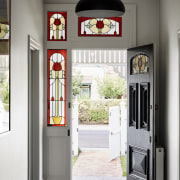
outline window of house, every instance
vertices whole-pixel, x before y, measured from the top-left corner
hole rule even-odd
[[[81,89],[80,96],[82,98],[90,98],[91,96],[91,84],[81,84],[80,89]]]

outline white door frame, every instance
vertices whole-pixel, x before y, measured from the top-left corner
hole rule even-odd
[[[39,43],[35,40],[29,35],[28,38],[28,180],[39,180],[40,178],[40,158],[39,137],[40,139],[39,130],[39,126],[40,128],[39,121],[39,55],[40,47]]]
[[[43,147],[43,165],[44,175],[43,173],[44,180],[53,180],[58,179],[67,180],[71,179],[71,173],[72,175],[71,166],[71,137],[66,136],[69,128],[71,131],[71,108],[67,108],[67,126],[62,128],[54,127],[48,127],[47,124],[47,67],[47,49],[67,49],[67,78],[69,78],[67,82],[67,102],[71,103],[72,75],[72,66],[71,62],[72,58],[72,50],[81,49],[124,49],[136,46],[136,4],[126,4],[127,12],[123,17],[124,18],[122,29],[123,33],[123,37],[118,38],[110,37],[108,39],[104,37],[98,38],[96,37],[92,38],[82,37],[78,37],[78,20],[76,15],[74,11],[75,7],[75,4],[45,4],[44,7],[44,70],[44,75],[45,79],[44,84],[44,127],[43,132],[44,136]],[[67,12],[67,41],[61,42],[52,42],[47,40],[47,19],[48,11],[63,12]],[[58,154],[58,156],[55,155]]]
[[[180,172],[179,174],[180,170],[180,131],[179,133],[180,127],[180,121],[179,123],[180,119],[180,28],[178,31],[178,95],[177,93],[178,101],[179,101],[178,104],[178,110],[179,108],[178,115],[178,124],[177,128],[178,126],[178,132],[177,130],[178,134],[178,143],[177,141],[178,145],[178,157],[179,161],[178,159],[178,164],[177,166],[179,170],[178,173],[177,178],[178,176],[178,180],[180,180]]]

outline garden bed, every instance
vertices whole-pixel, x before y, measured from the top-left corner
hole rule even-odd
[[[109,107],[116,106],[120,106],[121,99],[108,99],[94,100],[86,99],[88,100],[82,99],[84,100],[80,100],[79,109],[79,124],[108,124],[109,122]]]

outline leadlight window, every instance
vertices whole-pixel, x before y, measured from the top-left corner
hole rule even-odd
[[[141,74],[148,73],[149,71],[149,57],[145,55],[141,54],[139,55],[138,55],[134,57],[133,58],[131,61],[131,74]]]
[[[67,12],[48,12],[48,41],[66,41],[67,39]]]
[[[10,35],[10,30],[11,26],[10,25],[10,0],[1,0],[0,5],[0,133],[2,133],[6,132],[10,130],[10,79],[9,81],[10,75],[10,40],[11,42]]]
[[[9,39],[9,24],[1,23],[0,24],[0,39]]]
[[[67,50],[48,50],[48,123],[46,123],[50,126],[66,126],[66,87],[66,74],[67,54]]]
[[[103,18],[95,18],[79,17],[78,22],[79,20],[79,25],[78,23],[79,29],[78,27],[79,32],[79,36],[116,36],[114,37],[120,36],[121,38],[122,34],[122,17]]]

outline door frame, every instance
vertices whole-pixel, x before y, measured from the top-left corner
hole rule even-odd
[[[40,44],[29,35],[28,36],[28,86],[28,142],[28,180],[36,179],[40,179],[40,153],[39,140],[40,136],[39,131],[40,124],[39,121],[35,121],[35,120],[39,119],[39,98],[36,97],[39,97],[39,62],[40,58],[39,57],[40,48]],[[36,81],[31,82],[34,78],[33,76],[37,77]],[[37,143],[38,145],[34,144]],[[34,92],[33,94],[31,93]]]
[[[69,79],[67,86],[67,91],[68,97],[67,102],[71,102],[69,103],[72,104],[71,98],[72,90],[71,92],[72,80],[72,67],[71,62],[72,56],[71,51],[77,49],[124,49],[136,46],[136,4],[127,4],[126,6],[127,12],[125,16],[123,16],[124,22],[122,29],[124,33],[123,38],[119,38],[109,37],[107,41],[107,37],[101,37],[100,40],[96,37],[92,38],[82,37],[77,36],[78,32],[78,22],[77,17],[74,11],[75,4],[45,4],[44,7],[44,74],[45,80],[43,85],[44,89],[44,118],[43,125],[44,123],[43,130],[44,137],[43,144],[43,171],[44,171],[43,175],[44,179],[48,180],[52,180],[54,176],[59,176],[63,179],[71,179],[72,172],[71,161],[71,138],[65,138],[67,135],[67,130],[70,129],[71,131],[71,126],[72,118],[71,111],[72,109],[70,104],[67,114],[67,127],[61,128],[51,127],[47,127],[47,66],[47,49],[67,49],[67,55],[68,59],[67,64],[67,76]],[[68,17],[67,26],[67,41],[62,42],[60,41],[54,42],[48,41],[47,36],[48,35],[47,28],[48,11],[63,12],[67,12],[67,19]],[[50,151],[58,147],[50,146],[54,148],[49,148],[49,143],[55,143],[55,140],[52,139],[57,137],[60,138],[65,150],[61,152],[60,156],[63,158],[68,155],[62,164],[63,160],[58,162],[58,166],[63,170],[64,166],[66,166],[66,171],[61,171],[54,173],[53,164],[48,161],[52,158]],[[70,168],[70,173],[68,169],[68,168]],[[51,173],[48,172],[51,171]]]
[[[177,34],[178,36],[178,91],[177,95],[178,99],[178,111],[179,109],[178,114],[178,127],[177,125],[178,129],[178,143],[177,141],[178,145],[178,158],[179,160],[177,166],[179,170],[177,175],[178,179],[179,180],[180,178],[180,171],[179,173],[180,169],[180,131],[179,133],[180,127],[180,122],[179,124],[180,118],[180,29],[179,29]]]

